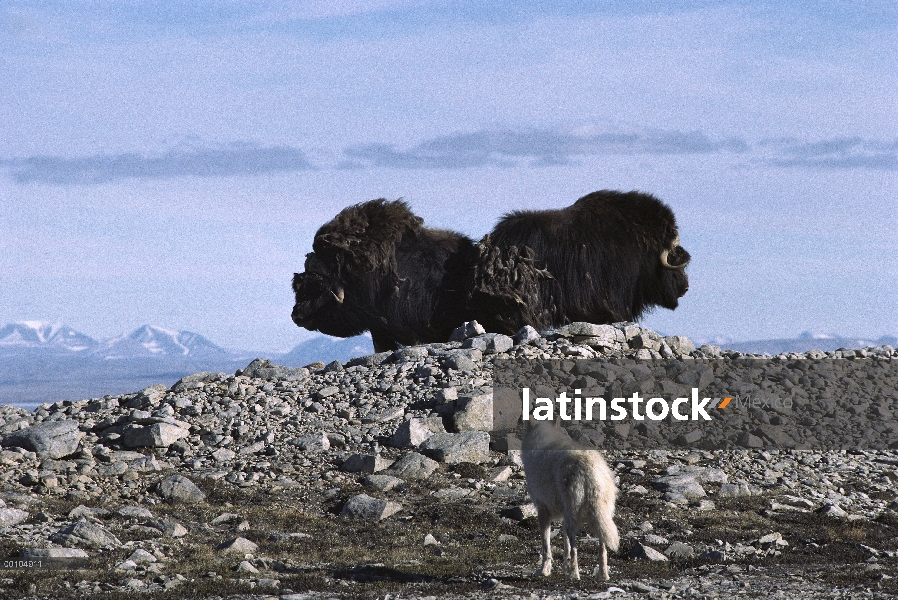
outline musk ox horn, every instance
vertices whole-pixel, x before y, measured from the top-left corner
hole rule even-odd
[[[680,265],[671,265],[668,261],[668,257],[670,252],[676,249],[680,244],[679,240],[679,236],[677,235],[671,244],[671,247],[662,251],[660,256],[660,260],[663,267],[670,269],[684,269],[688,265],[688,261]]]
[[[337,292],[331,291],[331,295],[332,294],[337,303],[342,304],[344,301],[344,291],[342,287],[338,287]]]

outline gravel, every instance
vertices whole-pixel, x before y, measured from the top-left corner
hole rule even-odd
[[[492,397],[492,365],[496,360],[667,359],[692,364],[747,356],[707,345],[697,348],[684,336],[662,336],[635,323],[600,325],[577,323],[542,333],[526,327],[513,337],[491,334],[472,322],[456,330],[451,341],[295,369],[257,359],[235,374],[197,373],[169,387],[156,385],[133,394],[41,405],[33,413],[0,405],[0,541],[24,556],[115,556],[116,580],[88,570],[44,597],[91,596],[118,591],[148,597],[177,588],[230,581],[255,591],[243,593],[219,584],[218,598],[331,597],[358,584],[343,566],[301,563],[286,566],[268,555],[279,544],[309,543],[310,536],[300,531],[264,529],[243,518],[241,506],[226,506],[241,494],[267,497],[273,516],[279,509],[279,498],[292,498],[310,512],[332,521],[334,531],[358,532],[358,527],[387,527],[399,541],[404,523],[426,526],[432,533],[418,560],[436,560],[464,550],[467,543],[443,537],[438,520],[420,506],[445,506],[491,516],[508,529],[493,543],[538,549],[534,511],[526,496],[517,437],[488,431],[500,417],[501,399]],[[534,554],[515,563],[479,564],[445,579],[447,597],[629,597],[723,597],[741,593],[753,597],[884,597],[894,593],[891,578],[898,564],[898,452],[894,450],[805,450],[770,447],[772,411],[761,411],[751,438],[725,450],[689,446],[702,440],[681,440],[681,446],[639,446],[634,439],[651,433],[633,428],[625,449],[616,430],[581,427],[573,434],[583,443],[601,445],[620,482],[618,522],[622,535],[622,551],[611,558],[611,586],[585,578],[580,588],[568,588],[562,577],[546,580],[530,577],[539,560]],[[771,365],[789,361],[842,361],[871,366],[869,382],[893,385],[882,365],[893,365],[898,354],[891,346],[879,347],[771,356]],[[182,557],[200,552],[230,561],[204,574],[181,569]],[[414,581],[417,565],[357,566],[381,578]],[[324,588],[317,591],[289,589],[291,578],[309,570],[325,569]],[[867,417],[884,422],[898,413],[898,394],[865,407]],[[715,372],[687,369],[678,384],[715,389]],[[837,385],[845,375],[808,372],[793,388]],[[816,534],[800,534],[799,522],[845,532],[839,544]],[[751,394],[763,372],[727,383]],[[8,595],[21,581],[5,574],[0,593]],[[395,584],[405,598],[421,597],[413,585]],[[837,582],[824,573],[845,573]]]

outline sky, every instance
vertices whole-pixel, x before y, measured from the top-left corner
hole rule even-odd
[[[200,333],[225,348],[284,351],[312,335],[291,323],[291,275],[301,269],[316,229],[348,205],[380,197],[405,199],[429,226],[455,229],[478,239],[511,209],[560,208],[597,189],[640,190],[661,197],[676,213],[682,245],[691,253],[690,288],[676,312],[658,308],[641,322],[665,334],[745,340],[793,336],[803,331],[873,337],[898,334],[898,12],[892,2],[661,2],[336,0],[301,2],[5,1],[0,7],[0,324],[24,320],[63,322],[99,340],[148,324]]]

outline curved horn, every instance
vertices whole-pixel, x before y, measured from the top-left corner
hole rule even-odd
[[[331,291],[331,293],[336,301],[337,303],[342,304],[344,300],[344,291],[342,287],[338,287],[337,292]]]
[[[680,265],[673,265],[669,264],[668,259],[668,254],[679,246],[679,236],[677,235],[671,244],[670,249],[666,249],[661,252],[660,257],[660,261],[663,267],[670,269],[684,269],[688,265],[688,261]]]

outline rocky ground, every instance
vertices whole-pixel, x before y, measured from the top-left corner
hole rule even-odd
[[[606,584],[589,575],[598,557],[597,545],[586,536],[580,543],[581,582],[570,582],[558,571],[549,578],[533,577],[540,555],[533,508],[529,503],[515,438],[489,431],[493,361],[500,358],[553,359],[625,357],[683,360],[738,357],[709,345],[697,349],[683,336],[662,337],[631,322],[606,326],[576,324],[542,334],[526,327],[514,338],[484,333],[471,323],[457,331],[452,341],[296,369],[255,361],[235,375],[204,373],[184,378],[169,389],[162,385],[120,396],[44,405],[31,414],[9,406],[0,407],[0,557],[18,558],[0,568],[0,598],[311,598],[354,597],[665,598],[698,597],[865,598],[898,597],[898,450],[821,451],[746,447],[717,450],[640,447],[612,437],[601,446],[619,479],[617,523],[622,535],[621,550],[610,557],[611,581]],[[885,346],[783,356],[779,360],[862,360],[876,366],[895,364],[898,351]],[[898,409],[898,394],[884,395],[870,411],[885,418]],[[48,570],[31,568],[50,559],[68,567]],[[582,443],[602,441],[593,431],[580,430]],[[826,387],[810,375],[793,385]]]

